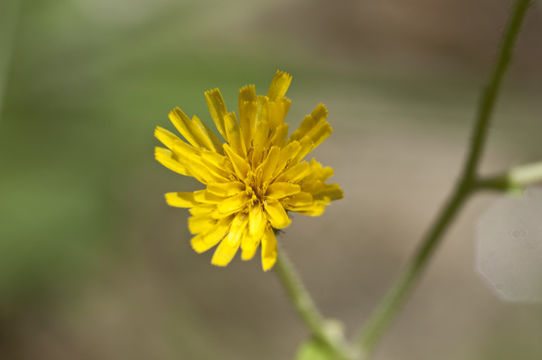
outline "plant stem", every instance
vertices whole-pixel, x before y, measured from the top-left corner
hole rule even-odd
[[[477,171],[486,142],[489,125],[504,75],[510,62],[514,45],[531,0],[517,0],[513,8],[501,41],[500,50],[488,82],[481,93],[476,119],[474,124],[471,143],[458,184],[417,249],[405,268],[370,317],[359,337],[359,342],[363,356],[368,356],[382,335],[387,326],[400,309],[415,284],[420,277],[426,265],[462,206],[472,193],[477,190]]]
[[[310,331],[313,336],[328,346],[342,359],[350,359],[344,340],[331,336],[326,327],[326,322],[315,305],[309,293],[305,288],[300,279],[293,265],[286,254],[283,248],[279,246],[277,260],[274,269],[282,283],[294,306],[303,321]]]
[[[443,235],[454,219],[464,202],[470,194],[470,187],[458,186],[453,194],[451,195],[427,234],[423,239],[419,247],[395,282],[371,315],[359,337],[360,344],[363,356],[367,356],[381,337],[384,331],[399,310],[411,291],[413,286],[420,276],[424,268],[433,254]]]
[[[474,179],[476,174],[483,150],[486,142],[489,123],[495,106],[504,76],[511,60],[514,47],[517,37],[531,1],[532,0],[516,0],[501,40],[500,48],[489,81],[482,91],[478,108],[476,120],[474,124],[473,133],[470,150],[465,163],[463,174],[463,178]]]

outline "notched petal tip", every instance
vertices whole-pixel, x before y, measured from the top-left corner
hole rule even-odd
[[[255,85],[251,84],[249,85],[243,86],[239,91],[239,100],[242,101],[256,101],[256,94]]]
[[[323,103],[319,103],[313,111],[312,110],[311,116],[312,116],[316,119],[323,119],[327,118],[329,113],[328,112],[327,108]]]
[[[218,130],[223,137],[226,138],[225,130],[224,125],[224,117],[228,112],[226,107],[225,102],[218,88],[217,88],[206,91],[204,93],[209,110],[212,118]]]
[[[270,87],[268,91],[267,97],[272,100],[276,100],[284,96],[290,85],[292,79],[291,75],[285,72],[278,70],[275,75],[271,83]]]
[[[290,82],[292,79],[292,75],[289,73],[285,71],[278,69],[277,70],[275,74],[274,78],[280,78],[289,79]]]
[[[216,93],[220,94],[220,92],[219,88],[211,88],[213,89],[209,89],[204,92],[205,96],[210,96],[214,93]]]

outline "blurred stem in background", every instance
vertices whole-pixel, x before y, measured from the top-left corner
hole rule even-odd
[[[3,107],[8,79],[9,70],[11,63],[12,55],[14,48],[16,33],[22,0],[2,0],[0,3],[0,123],[2,119]]]
[[[487,84],[482,90],[472,133],[471,141],[462,172],[455,188],[403,271],[371,315],[358,338],[361,354],[364,358],[368,357],[394,317],[399,311],[443,238],[446,231],[470,196],[482,189],[494,189],[508,191],[513,191],[542,180],[542,164],[540,163],[519,167],[493,177],[481,178],[478,173],[488,134],[489,126],[505,73],[509,66],[516,41],[531,0],[516,0],[502,37],[500,48]],[[336,357],[343,359],[352,359],[357,357],[351,351],[342,334],[335,339],[326,328],[326,319],[321,316],[310,296],[304,287],[282,248],[279,248],[276,271],[299,314],[315,338],[332,349]]]
[[[436,219],[416,252],[382,301],[370,317],[359,338],[362,353],[367,356],[382,336],[390,322],[399,310],[422,273],[429,260],[442,239],[444,234],[465,202],[476,190],[481,189],[478,173],[479,164],[484,150],[491,118],[498,96],[502,81],[511,59],[514,46],[522,24],[530,4],[531,0],[516,0],[506,27],[504,31],[499,51],[488,83],[482,91],[476,119],[472,135],[472,141],[465,162],[462,174],[454,191]],[[534,180],[540,179],[540,174],[536,176],[523,177],[523,180]],[[521,185],[527,185],[526,181]]]

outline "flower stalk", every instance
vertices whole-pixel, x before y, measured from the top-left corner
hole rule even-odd
[[[345,339],[328,330],[327,322],[320,313],[309,293],[304,286],[292,263],[285,252],[282,246],[279,245],[277,259],[274,269],[299,315],[313,336],[331,349],[336,353],[337,357],[342,360],[348,360],[352,358]]]

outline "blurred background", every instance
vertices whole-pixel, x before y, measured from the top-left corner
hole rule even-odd
[[[512,0],[275,1],[71,0],[0,0],[0,359],[291,359],[307,333],[273,273],[262,273],[258,259],[245,263],[236,258],[225,270],[209,265],[211,253],[197,255],[189,248],[186,210],[166,207],[163,192],[196,190],[201,186],[160,166],[153,158],[153,130],[156,124],[172,129],[166,115],[175,105],[210,122],[202,91],[219,86],[231,109],[236,109],[238,88],[253,83],[264,94],[276,69],[288,70],[294,77],[288,96],[294,100],[287,120],[294,126],[321,101],[328,106],[334,133],[315,153],[316,158],[335,169],[334,181],[344,188],[345,198],[332,204],[319,219],[295,215],[293,223],[280,237],[325,315],[343,320],[347,332],[355,333],[403,265],[455,181],[466,149],[479,89],[487,74]],[[502,303],[474,270],[474,231],[478,217],[499,196],[486,193],[471,201],[453,226],[411,299],[377,350],[374,359],[540,359],[542,355],[542,306]],[[542,159],[542,13],[540,1],[530,10],[492,127],[483,168],[485,174]]]

